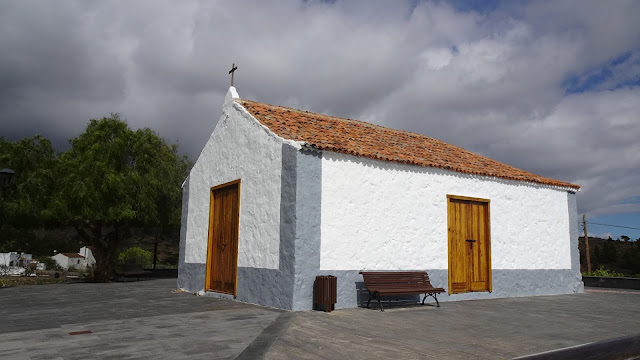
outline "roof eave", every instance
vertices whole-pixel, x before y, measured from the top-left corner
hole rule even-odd
[[[559,182],[563,184],[556,184],[538,181],[523,180],[489,174],[474,173],[462,171],[451,167],[445,167],[429,166],[407,161],[402,161],[391,159],[378,159],[364,155],[321,148],[316,145],[301,141],[296,141],[300,146],[301,149],[319,152],[327,151],[337,153],[341,153],[347,155],[359,157],[363,157],[378,161],[398,163],[425,168],[441,169],[442,170],[473,176],[503,180],[513,181],[519,183],[526,183],[534,185],[545,186],[560,190],[576,193],[580,190],[580,186],[575,184]]]

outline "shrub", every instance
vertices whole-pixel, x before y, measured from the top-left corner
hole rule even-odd
[[[611,277],[624,277],[624,274],[615,272],[611,270],[606,269],[603,265],[600,268],[594,271],[590,272],[583,272],[583,275],[588,276]]]
[[[138,247],[131,247],[121,252],[118,256],[118,263],[133,263],[141,265],[144,268],[148,268],[152,266],[153,260],[153,253],[145,250]]]
[[[44,263],[45,265],[45,269],[48,270],[54,270],[61,271],[62,269],[55,260],[51,257],[47,256],[43,256],[43,257],[38,258],[38,261]]]
[[[169,266],[173,266],[177,267],[179,260],[179,258],[178,253],[172,252],[168,252],[163,261],[164,264]]]

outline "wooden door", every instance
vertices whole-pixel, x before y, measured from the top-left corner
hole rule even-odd
[[[206,290],[236,295],[237,263],[238,245],[240,181],[238,180],[212,188],[210,194],[210,210],[208,242],[207,270],[205,284]]]
[[[489,200],[448,195],[448,226],[449,270],[449,293],[460,293],[476,291],[491,291],[491,272]]]

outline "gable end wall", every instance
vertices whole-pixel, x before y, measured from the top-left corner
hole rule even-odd
[[[281,241],[281,206],[283,194],[290,194],[291,190],[283,191],[283,169],[288,180],[293,170],[284,168],[291,167],[292,157],[285,149],[285,145],[295,153],[295,149],[271,133],[246,112],[240,105],[226,100],[222,116],[194,166],[183,188],[183,210],[181,234],[178,287],[190,292],[204,293],[208,238],[210,199],[210,188],[237,179],[241,179],[237,291],[239,300],[277,307],[290,308],[291,301],[292,275],[285,276],[288,280],[281,278],[283,265]],[[279,283],[283,288],[269,289],[266,284]],[[272,296],[274,291],[283,293],[278,299]],[[285,182],[285,188],[296,186]],[[207,291],[206,295],[217,295]]]

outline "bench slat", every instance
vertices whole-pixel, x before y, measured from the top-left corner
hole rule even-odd
[[[445,292],[444,288],[436,288],[431,285],[428,274],[425,272],[410,271],[396,272],[369,272],[363,271],[359,273],[362,274],[365,285],[370,295],[369,303],[372,298],[378,297],[379,303],[381,295],[425,294],[425,299],[427,294],[434,297],[439,308],[439,303],[436,298],[436,294]],[[382,311],[383,311],[382,304],[380,303]]]

